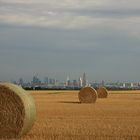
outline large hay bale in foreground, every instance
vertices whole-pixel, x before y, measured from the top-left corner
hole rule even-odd
[[[108,92],[106,88],[105,87],[101,87],[97,89],[97,93],[99,98],[107,98],[108,94]]]
[[[9,83],[0,83],[0,138],[17,138],[27,133],[32,127],[34,123],[36,114],[36,110],[34,101],[31,95],[19,86]]]
[[[80,102],[83,103],[95,103],[97,99],[98,98],[97,93],[95,89],[91,87],[85,87],[81,89],[78,95],[79,99]]]

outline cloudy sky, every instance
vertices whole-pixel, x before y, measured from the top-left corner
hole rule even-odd
[[[44,76],[55,77],[60,80],[65,80],[68,74],[71,79],[78,79],[85,71],[90,81],[100,80],[113,81],[140,81],[140,0],[26,0],[0,0],[0,80],[8,81],[9,80],[16,80],[21,77],[27,80],[31,80],[32,76],[37,73],[43,78]]]

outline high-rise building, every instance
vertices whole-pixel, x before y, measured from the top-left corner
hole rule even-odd
[[[68,75],[66,81],[66,86],[70,86],[71,84],[70,83],[70,79]]]
[[[49,78],[47,77],[44,78],[44,82],[47,86],[49,82]]]
[[[20,78],[18,82],[19,85],[23,86],[24,82],[22,78]]]
[[[55,85],[56,81],[55,79],[50,78],[49,81],[50,86],[51,85]]]
[[[82,81],[82,85],[84,88],[87,84],[86,74],[84,72]]]
[[[77,80],[73,80],[73,85],[74,87],[78,87],[78,83]]]
[[[82,85],[82,80],[81,76],[78,80],[78,85],[81,89]]]
[[[41,84],[41,80],[36,76],[33,76],[32,83],[34,85],[40,85]]]
[[[101,82],[101,86],[105,86],[105,83],[103,79]]]

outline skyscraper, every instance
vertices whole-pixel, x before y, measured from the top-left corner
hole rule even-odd
[[[69,76],[67,76],[66,85],[66,86],[70,86],[70,80]]]
[[[87,84],[86,74],[84,72],[82,81],[82,85],[84,88]]]
[[[49,82],[49,78],[47,77],[44,78],[44,82],[47,86]]]
[[[81,76],[78,80],[78,85],[80,89],[82,86],[82,79]]]

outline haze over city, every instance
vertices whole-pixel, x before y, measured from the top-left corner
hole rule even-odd
[[[85,71],[89,80],[126,81],[140,81],[140,26],[140,0],[103,0],[60,0],[59,1],[53,0],[50,1],[46,0],[30,0],[26,1],[20,0],[0,0],[0,81],[16,80],[21,77],[27,80],[31,80],[34,74],[38,73],[40,77],[50,76],[60,80],[65,80],[68,74],[72,80],[80,76]]]

